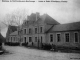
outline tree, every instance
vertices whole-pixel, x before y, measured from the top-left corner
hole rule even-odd
[[[12,12],[12,13],[6,14],[6,16],[5,17],[4,20],[2,22],[4,24],[4,26],[8,28],[9,26],[19,26],[20,29],[20,27],[24,20],[27,19],[27,15],[28,15],[28,10],[22,9],[22,10],[19,9],[19,10],[16,10]],[[9,34],[13,32],[8,33],[8,30],[6,36],[7,41],[9,39]],[[21,36],[19,36],[21,38]],[[19,30],[19,29],[18,29]]]
[[[20,26],[23,22],[26,18],[27,20],[28,11],[24,9],[20,10],[16,10],[9,14],[6,14],[6,15],[3,21],[1,22],[6,26],[13,25]]]

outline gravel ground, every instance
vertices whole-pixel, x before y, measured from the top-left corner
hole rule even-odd
[[[5,49],[10,53],[7,53],[0,55],[0,60],[80,60],[80,54],[78,53],[68,53],[54,52],[42,50],[32,49],[19,46],[4,46],[4,50]]]

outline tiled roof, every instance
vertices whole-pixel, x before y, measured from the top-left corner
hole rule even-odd
[[[18,31],[16,31],[10,34],[11,35],[18,35]]]
[[[54,26],[52,25],[47,25],[46,29],[45,27],[45,32],[47,32]]]
[[[80,22],[76,22],[72,23],[64,24],[55,25],[52,27],[53,28],[48,31],[48,32],[61,31],[69,31],[76,30],[80,30]]]
[[[36,23],[38,23],[39,20],[44,22],[48,24],[52,24],[56,25],[57,24],[61,24],[47,14],[39,15],[39,13],[33,13],[29,16],[28,17],[28,23],[31,24],[35,22]],[[26,22],[26,21],[25,20],[25,22]]]
[[[9,27],[13,32],[17,30],[17,26],[9,26]]]
[[[44,22],[48,24],[52,24],[56,25],[57,24],[61,24],[58,22],[50,16],[47,14],[45,14],[41,16],[41,18]]]
[[[9,25],[8,28],[6,35],[6,37],[10,36],[8,35],[15,31],[17,31],[17,26],[13,26]]]

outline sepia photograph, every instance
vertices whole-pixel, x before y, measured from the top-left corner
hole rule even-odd
[[[0,60],[80,60],[80,0],[0,0]]]

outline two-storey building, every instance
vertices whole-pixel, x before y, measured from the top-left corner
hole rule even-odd
[[[35,14],[30,14],[32,15],[28,16],[28,20],[27,20],[23,23],[21,31],[22,30],[23,31],[22,36],[23,37],[22,40],[23,43],[27,43],[29,47],[30,46],[41,47],[42,44],[46,43],[46,31],[50,29],[53,25],[55,25],[60,24],[58,22],[51,17],[49,15],[45,14],[41,16],[40,17],[39,13]],[[37,15],[37,16],[36,17],[36,15]]]
[[[29,46],[42,47],[42,45],[47,44],[49,44],[53,46],[53,45],[57,46],[68,47],[76,47],[80,48],[80,22],[77,22],[65,24],[61,24],[47,14],[39,15],[39,13],[33,13],[29,16],[28,16],[27,20],[24,21],[22,25],[18,28],[18,39],[21,44],[25,43],[28,47]]]

